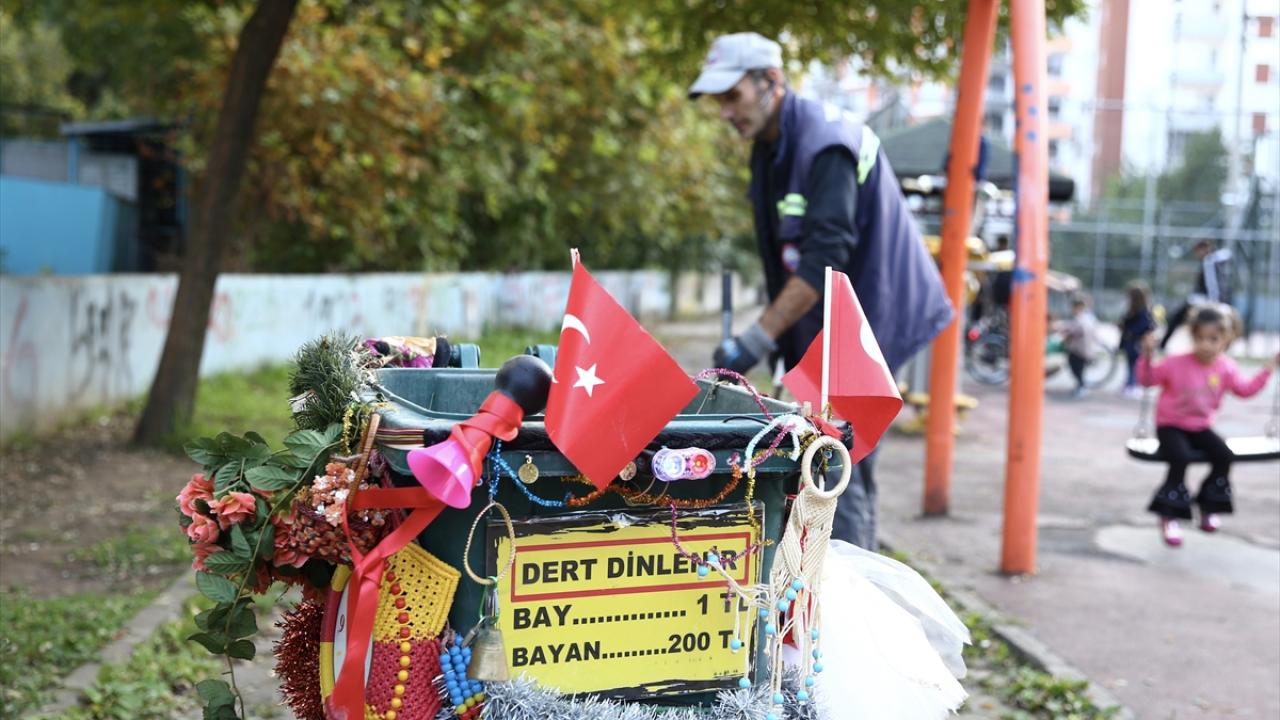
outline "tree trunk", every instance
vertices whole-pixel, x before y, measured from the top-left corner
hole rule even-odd
[[[138,444],[157,446],[191,419],[212,300],[228,234],[232,231],[241,181],[261,97],[297,5],[297,0],[260,0],[240,33],[209,153],[203,192],[195,199],[194,216],[161,360],[133,439]]]

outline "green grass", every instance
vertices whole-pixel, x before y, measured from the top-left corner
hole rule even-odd
[[[156,592],[143,592],[120,596],[89,594],[37,601],[19,590],[5,593],[0,603],[0,661],[0,717],[20,717],[48,700],[47,692],[55,687],[59,678],[96,656],[99,649],[113,638],[120,627],[156,596]]]
[[[19,591],[0,596],[0,717],[25,717],[46,702],[60,678],[93,657],[137,611],[153,600],[155,592],[135,592],[112,596],[96,594],[36,600]],[[193,682],[218,675],[222,668],[216,658],[184,639],[195,632],[192,609],[183,619],[163,625],[150,640],[138,647],[128,664],[105,667],[96,686],[86,694],[85,704],[60,717],[76,720],[171,718],[182,699],[194,697]],[[176,450],[187,441],[225,431],[240,434],[253,429],[275,445],[293,429],[288,403],[290,364],[276,364],[249,371],[215,375],[200,380],[193,421],[171,439],[170,446]],[[137,576],[153,566],[189,563],[189,549],[171,516],[154,527],[140,526],[118,536],[73,551],[68,560],[92,566],[113,578]],[[557,332],[507,331],[489,332],[477,340],[457,337],[458,342],[475,342],[481,346],[481,365],[494,367],[533,344],[556,344]],[[142,399],[127,404],[123,412],[134,415],[141,411]],[[79,422],[94,422],[104,411],[82,417]]]
[[[168,565],[173,566],[190,563],[191,557],[188,541],[179,530],[175,516],[173,523],[128,528],[124,533],[90,545],[76,548],[67,556],[70,561],[85,563],[102,570],[114,577],[127,577],[145,575],[151,567]]]
[[[1113,717],[1118,708],[1098,708],[1087,695],[1088,681],[1061,678],[1028,666],[1014,655],[1006,643],[999,639],[986,619],[974,613],[968,613],[962,618],[972,635],[972,645],[965,648],[965,659],[968,664],[981,664],[991,670],[981,681],[982,687],[1016,710],[1002,716],[1002,720],[1103,720]]]
[[[540,344],[557,345],[559,337],[559,331],[505,330],[490,330],[475,341],[459,337],[457,342],[475,342],[480,346],[481,352],[480,366],[485,367],[499,367],[513,356],[524,354],[526,347]]]
[[[294,428],[288,403],[290,364],[268,365],[249,372],[219,374],[202,379],[197,390],[196,408],[192,422],[181,434],[183,442],[200,437],[212,437],[224,431],[239,435],[251,430],[256,431],[272,444],[277,444]]]
[[[193,438],[214,436],[224,431],[239,435],[250,430],[256,431],[273,444],[278,444],[293,428],[288,401],[288,386],[292,365],[286,363],[265,366],[249,372],[237,372],[214,375],[201,380],[198,388],[195,413],[192,422],[174,437],[170,445],[176,449]],[[558,332],[550,331],[496,330],[486,333],[477,340],[459,337],[456,342],[474,342],[481,347],[481,367],[497,367],[514,355],[522,354],[528,345],[558,343]],[[140,410],[139,402],[134,405]]]
[[[174,433],[166,444],[170,450],[180,453],[183,445],[193,439],[214,436],[224,431],[239,435],[251,430],[258,432],[269,442],[278,445],[286,434],[294,430],[288,399],[289,377],[292,370],[292,363],[268,364],[250,371],[220,373],[203,378],[198,382],[194,413],[191,422]],[[135,418],[141,415],[146,399],[144,395],[125,404],[125,413]]]
[[[1001,716],[1001,720],[1104,720],[1115,715],[1117,708],[1099,708],[1088,698],[1088,681],[1060,678],[1027,665],[1013,653],[1008,645],[996,635],[990,622],[978,613],[967,612],[961,618],[971,633],[971,644],[964,648],[964,660],[970,668],[982,667],[987,670],[981,681],[983,688],[1015,710]],[[916,569],[939,595],[951,602],[944,587],[937,580]],[[882,554],[912,567],[910,555],[900,550],[893,550]]]
[[[161,625],[147,641],[137,646],[127,662],[122,665],[103,667],[94,685],[86,691],[83,703],[58,716],[62,720],[167,720],[186,705],[194,705],[194,683],[217,675],[224,666],[218,659],[185,639],[198,631],[193,622],[194,615],[210,604],[201,598],[192,598],[186,605],[183,617]]]

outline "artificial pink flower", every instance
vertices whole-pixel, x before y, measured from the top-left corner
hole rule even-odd
[[[241,523],[255,516],[256,508],[256,502],[254,497],[251,493],[239,492],[230,492],[221,499],[210,501],[210,506],[216,514],[218,522],[222,529],[228,529],[231,525]]]
[[[224,550],[220,546],[215,543],[195,542],[190,547],[194,557],[192,567],[198,571],[205,571],[204,562],[206,558],[215,553]],[[216,525],[214,525],[214,530],[216,533]]]
[[[198,513],[193,503],[197,499],[203,499],[210,502],[213,498],[213,484],[211,480],[206,480],[203,474],[199,473],[193,475],[188,483],[176,498],[182,513],[188,517],[193,517]]]
[[[212,544],[218,539],[220,532],[218,523],[214,520],[203,514],[197,513],[192,518],[192,522],[186,529],[188,537],[194,542]]]

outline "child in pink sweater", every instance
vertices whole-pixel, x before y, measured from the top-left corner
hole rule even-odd
[[[1233,456],[1225,441],[1211,429],[1225,393],[1231,392],[1241,397],[1251,397],[1263,388],[1280,357],[1271,360],[1250,379],[1246,379],[1232,360],[1223,353],[1232,339],[1232,323],[1227,315],[1213,307],[1202,307],[1191,321],[1194,352],[1169,357],[1156,365],[1151,359],[1157,340],[1152,333],[1143,338],[1143,353],[1138,362],[1138,381],[1145,386],[1161,386],[1161,392],[1156,408],[1156,432],[1161,452],[1169,466],[1167,478],[1147,508],[1159,516],[1163,540],[1171,547],[1181,546],[1182,540],[1178,519],[1191,520],[1191,497],[1184,481],[1186,468],[1194,448],[1208,456],[1211,467],[1195,499],[1200,508],[1200,529],[1206,532],[1215,532],[1219,525],[1218,515],[1233,512],[1232,497],[1228,475]]]

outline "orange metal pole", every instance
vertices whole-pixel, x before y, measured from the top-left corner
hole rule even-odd
[[[1044,358],[1047,304],[1045,278],[1048,268],[1048,162],[1046,129],[1046,32],[1044,0],[1011,0],[1011,22],[1017,119],[1015,148],[1017,155],[1016,196],[1016,259],[1011,304],[1010,354],[1011,372],[1004,518],[1001,571],[1012,574],[1035,572],[1036,526],[1041,459]]]
[[[923,511],[927,516],[948,513],[954,442],[956,377],[963,315],[964,274],[967,262],[966,242],[971,224],[974,184],[974,171],[978,158],[985,90],[996,23],[998,0],[971,0],[968,11],[947,171],[939,261],[946,291],[957,316],[933,343],[929,387],[930,395],[926,431],[926,451]]]

